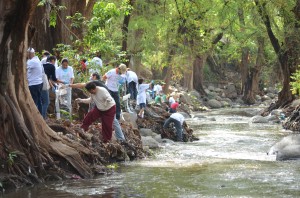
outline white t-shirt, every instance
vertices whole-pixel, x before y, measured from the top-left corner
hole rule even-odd
[[[41,62],[42,64],[46,64],[47,62],[47,57],[43,57],[45,58],[42,58]]]
[[[98,66],[102,67],[103,65],[103,64],[102,60],[98,57],[95,57],[90,61],[96,64]]]
[[[56,70],[56,78],[61,81],[62,81],[67,84],[70,84],[72,78],[74,78],[74,74],[73,69],[71,66],[68,66],[67,69],[63,69],[61,65],[60,68],[59,66]]]
[[[170,117],[180,122],[181,124],[182,125],[184,121],[184,116],[182,114],[178,113],[173,113]]]
[[[128,84],[133,81],[136,83],[138,83],[138,78],[136,73],[132,71],[127,71],[126,74],[126,79]]]
[[[171,106],[171,104],[175,102],[175,99],[171,96],[169,99],[169,106]]]
[[[145,103],[146,105],[146,90],[151,86],[148,84],[139,84],[138,87],[137,102],[137,104]]]
[[[154,85],[153,91],[157,92],[156,93],[156,95],[159,95],[160,94],[162,90],[162,86],[158,84],[156,85]]]
[[[31,59],[27,60],[27,78],[29,86],[35,85],[39,85],[39,84],[43,83],[42,77],[43,73],[43,68],[41,62],[37,56],[35,56]]]
[[[125,77],[120,75],[117,73],[117,69],[112,69],[108,71],[105,75],[107,79],[106,81],[106,85],[110,91],[117,92],[118,90],[119,85],[119,81],[122,81]]]

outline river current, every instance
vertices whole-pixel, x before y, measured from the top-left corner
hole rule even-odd
[[[190,127],[194,129],[194,135],[198,137],[199,141],[188,143],[175,143],[162,145],[161,149],[157,150],[151,158],[121,164],[119,168],[113,174],[99,177],[91,180],[60,181],[18,190],[4,195],[3,197],[45,198],[62,197],[78,197],[85,198],[89,197],[106,198],[122,197],[155,198],[171,198],[226,197],[270,197],[274,198],[291,197],[300,197],[300,161],[276,161],[274,155],[266,155],[271,146],[290,132],[283,130],[281,124],[256,124],[250,123],[250,116],[246,112],[251,109],[239,108],[241,109],[224,109],[198,113],[194,115],[203,118],[192,118],[187,120]]]

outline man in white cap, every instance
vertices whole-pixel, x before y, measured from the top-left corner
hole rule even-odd
[[[32,48],[30,48],[26,51],[28,52],[27,69],[27,78],[31,95],[40,113],[42,114],[42,108],[41,93],[43,85],[43,80],[42,78],[43,74],[43,70],[41,62],[37,56],[35,54],[35,50]]]
[[[114,98],[116,105],[116,119],[119,120],[120,118],[121,111],[119,94],[118,90],[119,86],[120,83],[125,82],[125,76],[121,76],[121,75],[126,73],[127,69],[126,65],[124,64],[120,64],[117,68],[109,70],[103,77],[103,80],[106,80],[106,86],[107,86],[111,96]]]

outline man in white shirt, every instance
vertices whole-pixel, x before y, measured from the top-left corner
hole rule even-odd
[[[126,73],[125,77],[126,76],[127,85],[128,89],[128,93],[130,93],[130,99],[136,100],[137,96],[137,91],[138,79],[137,74],[129,69],[127,69]]]
[[[125,77],[122,76],[122,74],[125,74],[127,70],[127,68],[125,64],[120,64],[117,68],[109,70],[103,77],[103,81],[106,80],[106,85],[108,88],[109,92],[114,99],[116,103],[116,119],[119,120],[120,118],[121,111],[119,93],[118,91],[119,85],[123,80],[125,83]]]
[[[62,82],[66,85],[73,84],[74,78],[74,74],[73,69],[72,67],[67,64],[69,64],[68,59],[64,58],[61,62],[62,65],[58,68],[56,70],[56,77],[58,81]],[[65,95],[67,102],[67,106],[69,110],[70,115],[71,117],[72,111],[72,107],[71,103],[72,95],[72,88],[70,87],[65,87],[66,91],[66,95]],[[57,119],[60,119],[60,111],[59,102],[57,99],[55,104],[56,106]]]
[[[28,52],[27,68],[27,78],[29,86],[29,89],[34,102],[36,105],[40,113],[42,114],[42,106],[41,95],[43,84],[43,80],[42,78],[43,74],[43,70],[41,62],[37,56],[35,55],[35,51],[33,48],[29,48],[27,52]]]
[[[162,86],[159,84],[155,84],[157,85],[154,85],[153,91],[155,92],[156,96],[159,95],[161,95],[162,91]]]
[[[182,142],[183,140],[183,131],[182,127],[184,120],[184,116],[182,114],[178,113],[173,113],[165,122],[163,126],[163,128],[168,128],[171,123],[173,122],[175,126],[176,130],[177,137],[177,141],[178,141]]]

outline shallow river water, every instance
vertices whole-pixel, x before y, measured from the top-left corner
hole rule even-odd
[[[4,197],[44,198],[63,197],[133,197],[147,197],[167,198],[186,197],[190,198],[209,197],[300,197],[300,161],[275,161],[275,157],[266,154],[270,147],[282,137],[290,133],[282,129],[281,125],[261,124],[249,124],[250,117],[243,115],[247,109],[225,109],[198,114],[207,118],[203,119],[189,119],[188,123],[194,130],[194,134],[201,140],[190,143],[177,143],[164,145],[160,150],[156,151],[154,157],[138,161],[125,163],[112,175],[104,176],[91,180],[61,181],[19,190],[5,195]]]

